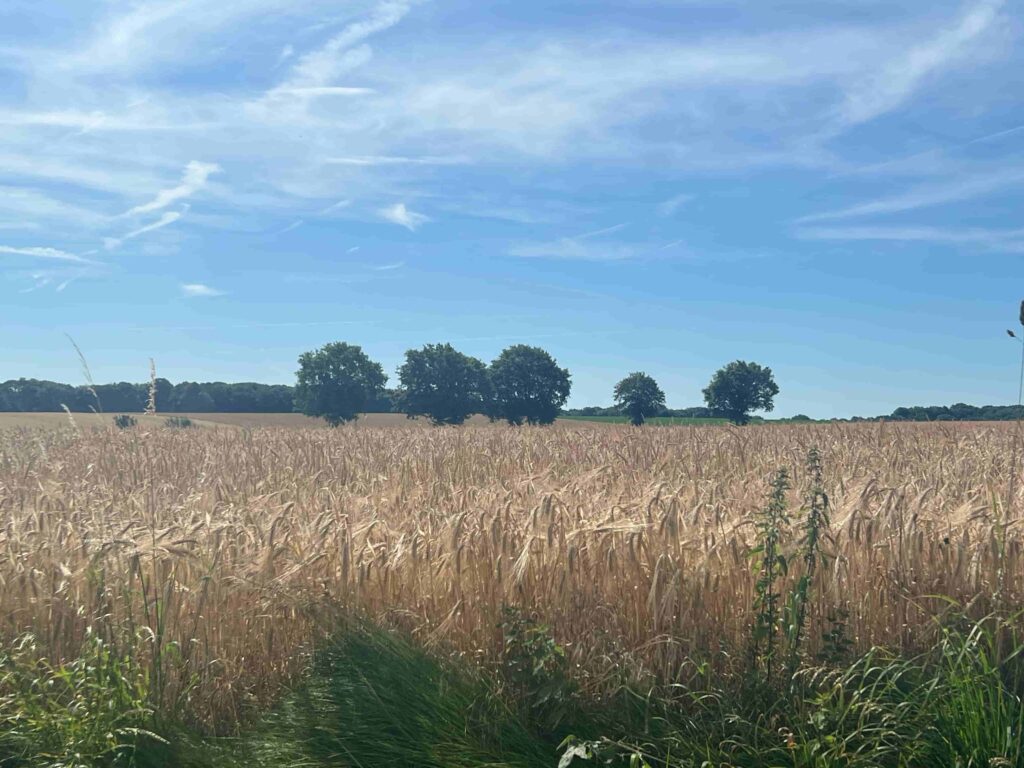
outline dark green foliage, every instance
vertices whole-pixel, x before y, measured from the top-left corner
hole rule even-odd
[[[119,429],[126,429],[131,428],[137,425],[137,421],[133,416],[126,414],[122,414],[114,416],[113,421],[114,425]]]
[[[646,418],[658,415],[665,409],[665,394],[652,377],[642,372],[634,372],[616,384],[614,390],[614,399],[618,408],[630,418],[631,423],[635,426],[639,426],[643,424]]]
[[[322,417],[332,426],[357,419],[360,413],[365,412],[368,403],[382,391],[387,380],[381,365],[370,360],[359,346],[340,342],[328,344],[317,350],[304,353],[300,356],[295,391],[295,409],[308,416]]]
[[[820,454],[815,446],[808,451],[806,467],[810,482],[803,510],[805,514],[798,546],[803,569],[792,590],[786,613],[785,627],[790,646],[789,671],[791,678],[800,660],[800,648],[803,636],[808,604],[818,567],[823,562],[822,543],[830,524],[829,500],[823,486],[823,473]]]
[[[878,417],[896,421],[944,421],[948,420],[991,421],[1012,421],[1024,416],[1024,407],[1014,405],[1004,406],[974,406],[962,403],[957,403],[950,406],[906,407],[897,408],[887,417]]]
[[[480,360],[460,353],[449,344],[428,344],[421,349],[407,351],[405,361],[398,371],[401,384],[398,400],[400,405],[409,417],[427,416],[434,424],[460,425],[472,414],[486,412],[489,396],[489,383],[486,366]]]
[[[554,734],[573,707],[576,688],[569,676],[564,648],[555,641],[548,627],[539,623],[515,607],[506,607],[503,612],[502,633],[502,675],[511,695],[512,700],[519,703],[528,721],[534,723],[544,732]]]
[[[203,389],[201,385],[191,382],[186,382],[174,388],[172,395],[172,410],[178,412],[203,413],[213,412],[217,410],[215,401],[211,394]]]
[[[504,420],[513,425],[519,425],[525,422],[531,424],[550,424],[556,419],[569,396],[571,388],[570,376],[567,370],[558,367],[556,361],[544,349],[522,345],[514,345],[504,350],[497,359],[492,362],[489,370],[492,389],[492,407],[489,414],[492,418]]]
[[[788,558],[783,549],[789,529],[789,517],[786,501],[786,493],[790,487],[788,472],[781,468],[771,480],[767,506],[760,512],[755,522],[757,541],[750,554],[754,561],[757,574],[754,604],[755,618],[751,639],[751,653],[755,670],[763,672],[765,684],[771,686],[774,662],[777,651],[780,617],[781,581],[788,573]]]
[[[838,666],[849,659],[854,642],[849,638],[848,626],[849,612],[846,608],[838,608],[827,614],[825,618],[829,626],[822,634],[822,640],[821,649],[818,654],[818,660],[825,665],[832,667]]]
[[[178,429],[191,428],[195,426],[193,422],[188,417],[176,416],[166,418],[165,422],[165,426],[169,428],[176,428]]]
[[[703,391],[706,403],[717,415],[729,419],[736,424],[745,424],[749,422],[751,412],[757,410],[772,411],[774,407],[773,398],[779,391],[770,368],[743,361],[734,361],[716,372],[708,386]]]
[[[20,379],[0,383],[0,411],[44,412],[61,410],[64,403],[72,412],[90,412],[97,409],[97,400],[104,411],[141,412],[145,410],[149,395],[149,383],[139,384],[124,383],[74,387],[53,382]],[[195,383],[186,381],[174,386],[167,379],[157,378],[156,383],[156,406],[158,412],[266,412],[277,413],[293,411],[293,388],[285,385],[270,385],[244,382],[229,384],[221,382]]]

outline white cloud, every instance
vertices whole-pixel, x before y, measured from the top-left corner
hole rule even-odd
[[[282,86],[285,89],[316,87],[329,85],[338,77],[351,69],[355,62],[349,54],[352,47],[373,35],[397,24],[409,11],[409,2],[381,2],[368,18],[348,25],[319,49],[302,55],[293,67],[290,76]],[[360,64],[370,56],[367,49],[360,53]]]
[[[330,164],[360,166],[416,165],[431,166],[459,165],[468,163],[470,159],[463,157],[429,157],[375,156],[364,156],[360,157],[349,157],[329,158],[326,162]]]
[[[711,172],[732,174],[768,166],[837,171],[851,166],[838,154],[854,144],[826,143],[839,131],[902,104],[933,79],[1003,53],[987,45],[1000,25],[1000,3],[969,0],[966,12],[949,15],[948,5],[853,17],[819,7],[799,24],[772,12],[731,28],[622,29],[599,13],[584,33],[538,14],[531,29],[495,29],[482,40],[413,10],[414,2],[374,0],[230,0],[122,0],[97,4],[54,39],[73,41],[21,50],[10,63],[15,96],[0,112],[0,174],[39,181],[39,190],[0,191],[0,218],[46,228],[58,246],[159,220],[110,241],[111,245],[173,222],[183,201],[212,188],[217,165],[194,160],[178,182],[164,176],[190,158],[206,158],[231,169],[229,202],[218,213],[216,224],[240,232],[266,231],[266,222],[349,216],[338,212],[358,201],[359,209],[412,231],[431,219],[405,206],[423,207],[438,219],[453,214],[555,226],[604,214],[578,190],[602,168],[622,169],[623,183],[635,183],[634,171],[654,169],[677,190],[695,190]],[[959,167],[913,174],[950,181],[852,205],[849,197],[803,222],[889,213],[975,197],[1014,176],[1008,169],[986,182],[968,157]],[[509,251],[529,258],[632,259],[660,246],[636,235],[609,241],[532,234]],[[964,98],[960,121],[987,119],[985,96],[1000,86],[977,67],[979,100]],[[944,107],[931,105],[898,135],[894,154],[932,144],[913,135]],[[645,202],[652,215],[682,215],[685,195]],[[425,34],[402,36],[401,45],[387,46],[394,25],[422,23]],[[118,212],[149,217],[117,224]],[[953,135],[950,124],[935,124],[934,135]],[[859,158],[871,148],[857,144]]]
[[[973,47],[996,22],[1005,0],[985,0],[972,5],[953,27],[942,31],[931,39],[910,47],[906,53],[892,60],[846,94],[846,98],[839,112],[840,121],[847,124],[856,124],[868,121],[901,105],[927,77],[970,54]]]
[[[798,223],[853,218],[863,216],[896,213],[980,197],[1006,187],[1024,183],[1024,170],[1010,170],[957,179],[938,184],[921,185],[904,193],[871,201],[840,209],[810,215],[797,219]]]
[[[547,259],[612,262],[651,257],[657,257],[657,253],[679,245],[681,240],[666,244],[638,241],[604,240],[604,236],[621,230],[627,227],[629,223],[622,223],[574,236],[547,241],[522,243],[517,244],[508,249],[507,254],[522,258],[543,258]]]
[[[301,218],[280,229],[272,234],[278,235],[287,233],[292,231],[302,226],[304,222]]]
[[[61,200],[32,188],[0,186],[0,211],[12,214],[26,224],[36,223],[32,219],[42,219],[65,226],[72,225],[88,228],[104,225],[107,221],[106,217],[90,209],[65,200]]]
[[[247,19],[285,13],[295,8],[295,0],[232,0],[228,2],[211,2],[207,0],[137,0],[133,2],[99,3],[94,5],[99,11],[110,7],[114,13],[99,18],[93,27],[91,37],[81,46],[54,58],[53,66],[72,73],[128,73],[154,68],[158,65],[187,59],[191,64],[223,54],[224,46],[214,44],[218,34],[228,32],[236,34],[238,29]]]
[[[108,164],[97,164],[94,159],[45,157],[13,154],[0,154],[0,172],[7,176],[24,177],[39,180],[52,181],[107,192],[117,190],[124,194],[141,193],[151,188],[156,178],[146,170],[113,168]]]
[[[659,204],[657,208],[658,214],[663,217],[669,217],[675,214],[681,206],[693,199],[693,196],[688,194],[679,194],[668,199]]]
[[[292,44],[286,44],[282,49],[278,57],[275,67],[279,67],[280,66],[294,55],[295,50]]]
[[[348,199],[342,199],[320,211],[320,215],[326,215],[348,207],[351,205],[352,201]]]
[[[555,241],[519,244],[508,249],[508,254],[523,258],[544,258],[564,260],[603,261],[618,261],[631,259],[639,256],[640,248],[634,244],[617,242],[603,243],[582,242],[578,239],[564,238]]]
[[[206,185],[209,176],[222,170],[218,165],[196,161],[190,161],[185,168],[181,181],[176,187],[161,190],[153,200],[148,203],[135,207],[126,212],[125,216],[156,211],[166,207],[179,200],[192,196]]]
[[[189,283],[180,285],[181,292],[184,297],[193,298],[224,296],[224,292],[201,283]]]
[[[423,224],[432,220],[427,216],[407,209],[404,203],[398,203],[394,205],[378,211],[379,215],[385,220],[413,231]]]
[[[391,271],[399,269],[405,266],[405,262],[403,261],[372,267],[376,271]]]
[[[0,245],[0,254],[6,254],[26,256],[35,258],[88,264],[92,262],[78,255],[62,250],[50,247],[19,247]]]
[[[115,249],[121,245],[125,240],[132,239],[141,235],[161,228],[169,225],[179,220],[184,214],[184,212],[166,212],[156,221],[138,228],[129,232],[120,238],[116,238],[110,237],[104,238],[104,247],[110,250]]]
[[[1024,252],[1024,229],[1007,230],[978,228],[952,229],[928,226],[865,226],[861,227],[817,227],[801,229],[796,233],[799,238],[813,240],[923,242],[939,244],[979,246],[989,250],[1016,253]]]
[[[366,95],[375,93],[375,89],[363,87],[335,86],[319,86],[315,87],[279,87],[268,93],[268,97],[291,96],[302,98],[309,98],[325,96],[355,96]]]

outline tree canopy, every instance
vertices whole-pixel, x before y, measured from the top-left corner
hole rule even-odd
[[[319,349],[304,353],[299,358],[299,367],[294,395],[296,409],[309,416],[323,417],[332,427],[356,419],[361,412],[365,412],[368,403],[380,394],[386,384],[387,378],[381,365],[370,360],[360,347],[342,342],[328,344]]]
[[[0,411],[60,411],[66,405],[70,411],[139,412],[145,410],[149,395],[149,382],[131,383],[97,384],[93,387],[68,385],[44,380],[18,379],[0,383]],[[183,382],[173,385],[166,379],[159,377],[156,381],[156,408],[158,412],[214,412],[277,413],[293,411],[293,387],[285,385],[273,385],[245,382],[235,383],[213,382]]]
[[[645,422],[646,418],[658,414],[665,406],[665,394],[652,377],[642,372],[633,372],[614,386],[614,399],[617,407],[629,417],[633,425],[640,426]]]
[[[532,424],[550,424],[557,418],[570,393],[571,385],[569,371],[559,367],[549,353],[541,348],[524,345],[514,345],[507,348],[492,362],[489,370],[492,392],[492,402],[489,415],[496,419],[502,419],[513,425],[519,425],[525,422]]]
[[[774,405],[773,398],[779,391],[770,368],[743,361],[734,361],[717,371],[703,392],[706,403],[715,414],[729,419],[736,424],[745,424],[749,422],[751,412],[755,410],[773,411]]]
[[[426,416],[435,424],[461,424],[472,414],[485,412],[487,408],[489,385],[486,366],[479,360],[457,351],[449,344],[429,344],[420,349],[406,351],[405,361],[399,370],[399,404],[409,417]]]

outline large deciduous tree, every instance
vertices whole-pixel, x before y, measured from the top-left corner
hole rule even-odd
[[[359,346],[338,342],[328,344],[319,349],[304,353],[299,358],[299,367],[294,395],[295,409],[307,415],[322,417],[333,426],[356,419],[360,413],[365,411],[367,404],[380,393],[388,379],[381,365],[369,359]]]
[[[633,425],[642,426],[647,418],[656,415],[665,407],[665,397],[664,393],[652,377],[642,372],[633,372],[614,386],[614,400],[619,409],[629,417]]]
[[[405,361],[399,370],[400,388],[398,398],[403,410],[411,418],[425,415],[436,425],[448,424],[453,425],[462,424],[471,414],[486,412],[489,386],[486,366],[479,360],[461,353],[448,344],[429,344],[420,349],[407,351]]]
[[[490,376],[492,391],[491,417],[505,420],[511,424],[550,424],[557,418],[570,393],[571,385],[569,371],[559,367],[550,354],[541,348],[524,345],[514,345],[506,349],[490,365]]]
[[[730,419],[733,423],[742,425],[749,422],[751,412],[757,410],[772,411],[774,407],[773,397],[780,392],[770,368],[744,361],[735,361],[725,366],[715,373],[710,383],[703,391],[705,401],[715,414]]]

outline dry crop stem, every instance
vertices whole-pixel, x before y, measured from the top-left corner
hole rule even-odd
[[[754,579],[748,559],[752,513],[763,505],[766,480],[779,466],[791,469],[793,508],[805,489],[804,456],[813,444],[820,449],[833,510],[832,557],[816,576],[819,585],[808,611],[806,637],[813,648],[834,608],[849,610],[849,634],[859,650],[878,643],[908,649],[928,640],[929,618],[943,604],[926,596],[944,594],[986,612],[1001,564],[1006,575],[1001,597],[1011,606],[1022,603],[1021,530],[1011,523],[1004,550],[997,535],[1013,437],[1012,424],[920,424],[630,428],[578,424],[549,428],[464,427],[459,429],[179,430],[8,431],[0,433],[0,637],[32,631],[53,660],[75,656],[89,625],[148,666],[159,706],[217,730],[229,729],[277,694],[344,610],[355,608],[418,633],[425,642],[487,660],[496,654],[502,605],[517,603],[551,625],[591,693],[615,685],[623,671],[652,680],[679,680],[692,657],[706,659],[724,675],[747,641]]]

